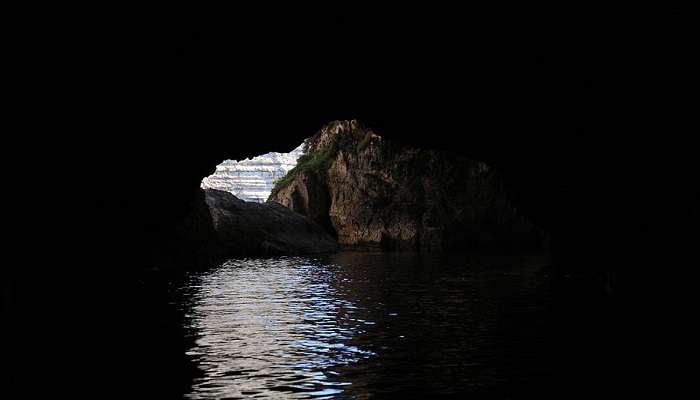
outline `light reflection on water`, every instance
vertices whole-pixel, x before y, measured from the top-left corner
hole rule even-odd
[[[196,381],[189,398],[216,398],[249,395],[279,396],[282,391],[290,397],[316,397],[341,393],[350,382],[343,382],[331,368],[374,356],[374,352],[352,345],[352,339],[364,332],[362,327],[373,323],[358,317],[357,307],[349,301],[339,298],[331,283],[337,266],[321,265],[311,260],[291,257],[277,259],[231,260],[210,273],[192,279],[189,288],[192,297],[191,326],[197,333],[196,346],[187,353],[203,370],[204,376]]]
[[[503,397],[522,393],[523,387],[535,387],[547,377],[549,365],[542,355],[545,336],[542,328],[547,295],[538,272],[543,263],[541,258],[507,259],[421,256],[416,254],[344,252],[319,259],[296,257],[231,260],[210,271],[190,275],[180,287],[179,296],[188,330],[195,343],[187,354],[201,371],[185,398],[389,398],[412,395],[441,396],[465,393],[487,394]]]

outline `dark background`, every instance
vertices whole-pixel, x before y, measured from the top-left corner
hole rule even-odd
[[[269,6],[264,9],[205,10],[179,6],[160,9],[34,10],[24,14],[10,38],[13,72],[7,77],[18,89],[8,110],[19,122],[12,129],[33,165],[10,163],[8,184],[28,212],[7,212],[21,221],[7,230],[29,246],[15,249],[19,261],[3,267],[3,324],[12,372],[3,376],[25,390],[36,378],[37,362],[45,367],[40,379],[52,382],[51,388],[118,387],[127,391],[177,377],[152,360],[178,354],[169,343],[158,349],[159,337],[138,312],[144,296],[137,284],[141,271],[154,266],[152,251],[173,239],[176,224],[188,212],[199,182],[224,158],[239,159],[271,151],[289,151],[330,120],[356,118],[386,138],[418,146],[455,151],[489,163],[502,171],[515,206],[552,235],[553,265],[563,274],[584,276],[562,301],[563,346],[587,342],[574,376],[593,374],[592,382],[622,382],[622,370],[639,379],[649,372],[638,359],[664,366],[679,349],[693,296],[692,277],[698,213],[694,132],[686,122],[692,113],[694,87],[691,15],[682,9],[426,9],[417,6],[388,9],[351,6],[335,9]],[[588,302],[598,294],[597,276],[612,271],[617,275],[615,299]],[[594,336],[576,335],[580,315]],[[24,191],[30,175],[40,190]],[[17,145],[6,146],[6,163]]]

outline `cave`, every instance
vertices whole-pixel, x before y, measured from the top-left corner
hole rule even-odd
[[[263,329],[265,310],[280,312],[278,289],[307,300],[312,319],[327,314],[337,319],[341,311],[376,310],[375,304],[399,305],[355,318],[352,332],[340,330],[326,334],[355,335],[355,330],[391,334],[391,340],[377,334],[376,343],[405,350],[395,376],[376,370],[364,375],[379,378],[362,387],[379,397],[466,394],[479,398],[624,395],[649,388],[638,383],[662,381],[665,375],[648,366],[673,365],[668,354],[683,354],[683,329],[669,329],[692,314],[688,297],[695,293],[687,272],[697,258],[696,150],[686,141],[682,118],[692,106],[682,99],[690,64],[679,11],[664,14],[665,29],[643,34],[643,41],[615,40],[622,20],[614,18],[594,36],[586,16],[579,23],[534,26],[522,13],[468,22],[459,13],[422,25],[430,16],[417,11],[395,14],[344,10],[327,18],[275,17],[266,12],[246,23],[242,13],[235,21],[199,19],[184,10],[178,18],[148,18],[128,29],[66,41],[57,57],[95,68],[59,70],[70,89],[56,91],[54,112],[40,116],[55,133],[56,124],[75,135],[57,140],[71,145],[75,157],[59,148],[50,149],[55,184],[44,183],[14,234],[32,239],[20,263],[3,269],[3,337],[14,372],[7,376],[8,386],[26,396],[29,390],[64,391],[92,397],[108,388],[123,397],[182,398],[206,372],[193,360],[214,315],[211,303],[178,303],[175,282],[188,282],[195,291],[191,298],[233,289],[262,296],[261,308],[245,308],[249,325]],[[510,254],[496,245],[497,256],[415,250],[432,243],[429,236],[402,241],[384,232],[377,237],[378,249],[356,253],[339,251],[322,263],[298,263],[292,270],[285,262],[308,256],[291,253],[271,240],[248,236],[251,243],[233,249],[217,245],[202,179],[215,175],[223,160],[248,160],[270,152],[288,153],[333,121],[357,121],[397,146],[450,154],[483,163],[497,172],[503,193],[520,217],[526,218],[544,233],[546,260],[524,274],[499,269]],[[333,347],[325,336],[313,336],[317,346],[327,345],[317,360],[332,369],[343,356],[358,364],[381,358],[383,348]],[[315,221],[322,231],[300,226],[335,246],[348,237],[327,212]],[[223,209],[241,209],[241,216],[257,215],[264,195],[251,196],[242,206],[225,195],[211,199]],[[473,367],[488,365],[488,356],[497,355],[495,364],[518,373],[485,388],[477,384],[492,370]],[[458,346],[467,343],[490,343],[483,363],[469,364]],[[448,368],[433,387],[428,379],[435,359],[461,369]],[[492,266],[497,275],[463,275],[459,266]],[[303,207],[276,211],[298,221],[312,213]],[[455,244],[476,243],[468,231],[450,236]],[[494,339],[470,328],[488,325],[501,334]],[[547,296],[529,297],[532,282],[541,282]],[[213,371],[233,379],[246,375],[245,369]],[[201,324],[193,335],[187,318],[197,315]],[[268,264],[272,275],[245,275]],[[501,317],[480,325],[474,318],[491,314]],[[397,289],[416,288],[396,303]],[[285,394],[307,389],[279,385]],[[386,276],[366,265],[385,265]],[[296,319],[287,322],[301,330],[308,328]],[[663,59],[664,68],[643,71]],[[468,298],[480,307],[460,307]],[[393,393],[391,379],[403,374]],[[663,69],[664,80],[648,80]],[[260,334],[261,341],[274,341],[274,335]],[[228,239],[247,236],[229,230]]]

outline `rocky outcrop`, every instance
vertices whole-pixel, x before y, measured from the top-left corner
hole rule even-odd
[[[281,178],[296,165],[298,157],[302,154],[302,145],[287,153],[271,152],[259,156],[239,161],[233,160],[226,160],[217,166],[215,172],[202,180],[201,187],[205,189],[215,189],[229,192],[241,200],[262,203],[266,201],[273,187],[275,180]]]
[[[329,252],[337,249],[337,245],[334,239],[322,228],[306,217],[278,204],[261,204],[245,202],[226,192],[215,190],[205,190],[205,202],[209,208],[214,230],[219,241],[225,244],[235,254],[261,254],[265,255],[280,254],[303,254]]]
[[[196,210],[187,224],[183,225],[181,229],[190,245],[186,247],[178,246],[186,249],[185,253],[190,253],[196,248],[197,263],[204,263],[224,257],[309,254],[331,252],[337,250],[337,244],[332,236],[310,219],[278,204],[264,204],[243,201],[227,192],[211,189],[202,190],[201,198],[195,206]]]
[[[413,148],[390,142],[354,121],[333,121],[306,141],[307,159],[329,157],[328,163],[303,169],[302,160],[291,176],[284,179],[285,184],[274,189],[268,202],[281,204],[309,217],[333,233],[341,245],[363,245],[378,246],[388,249],[408,249],[429,251],[537,247],[542,243],[543,233],[519,214],[509,203],[500,175],[484,163],[446,152]]]

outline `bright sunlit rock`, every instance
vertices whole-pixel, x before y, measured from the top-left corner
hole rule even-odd
[[[204,178],[200,186],[204,189],[215,189],[230,192],[241,200],[261,203],[266,201],[269,196],[274,185],[274,181],[282,177],[297,164],[297,160],[302,154],[303,144],[288,153],[273,152],[240,161],[232,160],[226,160],[217,166],[214,174]]]

